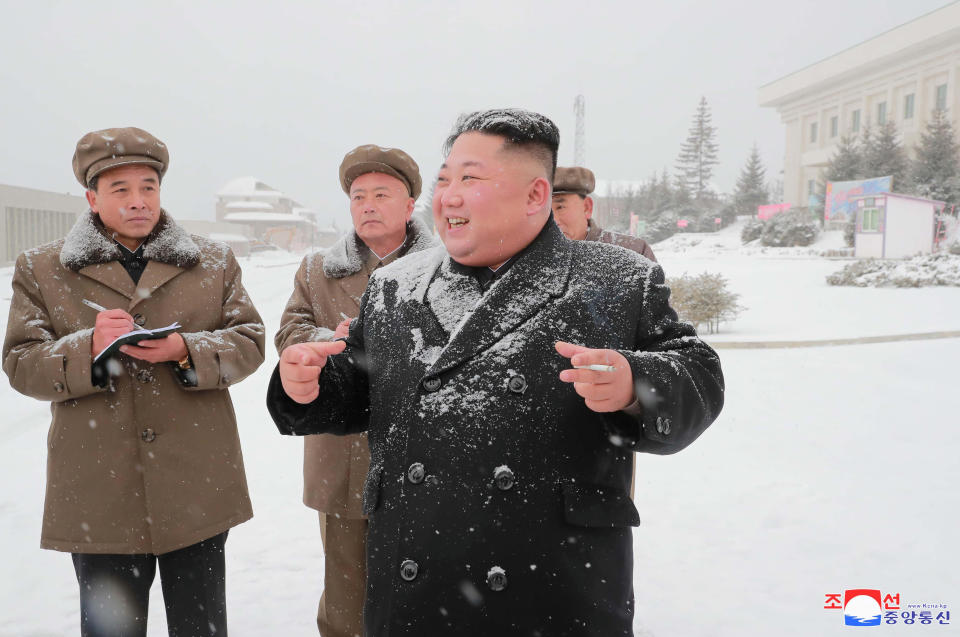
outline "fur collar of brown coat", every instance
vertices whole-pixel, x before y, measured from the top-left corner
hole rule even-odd
[[[358,236],[355,230],[343,236],[335,243],[323,251],[323,271],[325,276],[333,278],[341,278],[359,272],[362,268],[369,253],[369,249]],[[414,217],[407,224],[407,233],[401,251],[401,255],[426,249],[435,245],[435,240],[430,229],[422,222]]]
[[[63,266],[74,271],[78,271],[88,266],[119,260],[121,256],[120,247],[95,213],[89,211],[80,217],[67,235],[60,253],[60,261]],[[183,268],[193,267],[200,262],[201,250],[187,232],[165,211],[161,209],[161,216],[153,230],[147,238],[144,247],[144,258],[160,262]]]

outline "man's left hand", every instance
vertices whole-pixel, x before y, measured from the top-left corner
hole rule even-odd
[[[168,361],[179,361],[187,355],[188,351],[182,336],[176,332],[162,339],[142,340],[136,345],[126,345],[121,347],[120,351],[135,358],[153,363]]]
[[[568,369],[561,372],[560,377],[562,381],[574,384],[575,392],[585,399],[586,406],[595,412],[606,413],[618,411],[631,405],[635,399],[632,372],[627,359],[617,351],[608,349],[592,349],[564,342],[558,342],[554,345],[558,353],[569,359],[572,366],[604,365],[613,367],[613,371],[599,371],[587,369]]]

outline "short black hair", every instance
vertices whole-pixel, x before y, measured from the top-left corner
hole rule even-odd
[[[448,155],[454,143],[460,135],[473,131],[501,137],[505,140],[505,147],[511,147],[527,151],[543,164],[548,180],[552,186],[554,173],[556,169],[559,144],[559,130],[554,122],[542,114],[521,109],[508,108],[479,111],[460,115],[444,145],[444,156]]]
[[[91,178],[88,185],[88,189],[97,192],[98,190],[98,186],[100,177],[100,173]],[[160,183],[161,179],[160,172],[155,167],[151,166],[157,174],[158,184]]]

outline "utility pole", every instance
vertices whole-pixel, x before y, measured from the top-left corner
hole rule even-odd
[[[575,99],[574,108],[576,120],[574,162],[575,166],[585,166],[585,97],[580,93]]]

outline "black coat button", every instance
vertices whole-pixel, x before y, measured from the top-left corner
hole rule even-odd
[[[505,571],[501,568],[493,566],[487,574],[487,583],[489,588],[493,591],[503,591],[507,586],[507,577]]]
[[[436,377],[431,377],[424,380],[422,384],[425,391],[430,392],[435,392],[439,390],[442,383],[440,378]]]
[[[412,581],[418,576],[419,566],[415,561],[407,559],[402,562],[400,569],[401,578],[407,581]]]
[[[512,392],[522,394],[526,391],[527,387],[527,383],[525,379],[522,375],[518,375],[510,378],[508,382],[508,389]]]
[[[145,325],[146,321],[145,317],[142,314],[138,313],[133,315],[133,319],[135,324],[141,327]]]
[[[54,382],[54,388],[56,392],[61,393],[63,392],[65,388],[63,384],[61,382],[57,381],[58,382]]]
[[[142,369],[137,372],[136,376],[138,380],[142,383],[149,383],[154,380],[154,376],[148,369]]]
[[[495,469],[494,476],[495,483],[500,490],[508,490],[512,488],[515,482],[515,475],[507,466],[502,466]]]
[[[414,484],[419,484],[423,482],[425,477],[425,472],[424,465],[418,462],[410,465],[408,469],[407,476],[409,481]]]
[[[154,441],[156,437],[155,431],[151,428],[145,428],[141,433],[141,439],[145,442],[150,443]]]

